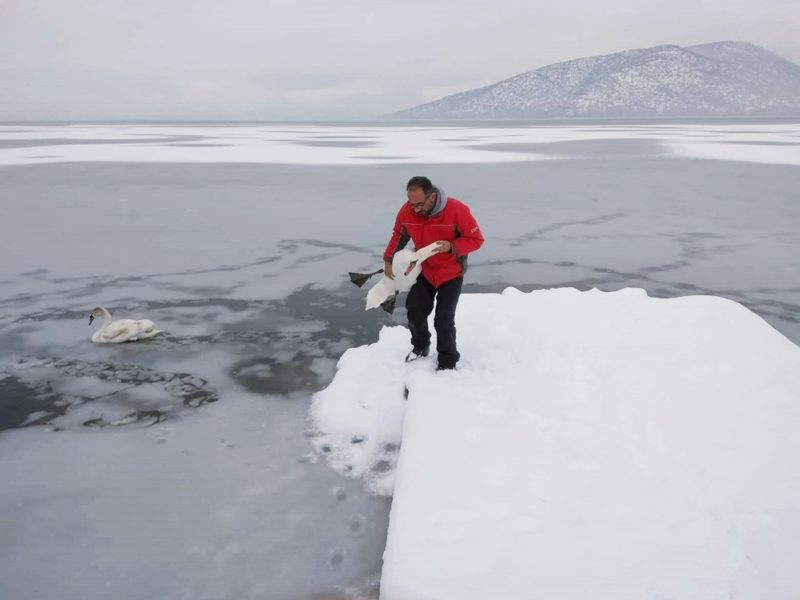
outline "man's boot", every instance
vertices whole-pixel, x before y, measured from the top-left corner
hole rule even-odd
[[[430,350],[430,346],[427,346],[421,349],[412,349],[405,358],[405,362],[411,362],[420,358],[428,357]]]

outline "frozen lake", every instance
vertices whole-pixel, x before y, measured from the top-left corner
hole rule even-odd
[[[376,270],[409,176],[423,174],[471,207],[488,241],[471,260],[464,292],[570,286],[581,289],[639,287],[658,297],[713,293],[745,304],[795,343],[800,343],[800,205],[800,124],[768,122],[515,126],[279,125],[0,125],[0,482],[0,598],[276,598],[374,598],[385,539],[390,499],[370,494],[361,481],[340,477],[312,449],[313,432],[307,419],[311,394],[326,386],[344,349],[373,342],[384,324],[404,324],[404,314],[363,313],[363,293],[347,281],[348,270]],[[117,315],[152,319],[170,335],[146,343],[107,347],[89,343],[88,312],[100,303]],[[393,467],[398,448],[389,445],[372,467],[377,475]]]

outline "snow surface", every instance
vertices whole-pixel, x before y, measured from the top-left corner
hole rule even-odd
[[[517,145],[527,143],[546,144],[578,140],[637,139],[656,140],[676,156],[724,160],[800,165],[800,123],[732,123],[705,125],[663,124],[635,125],[532,125],[515,127],[346,125],[342,126],[306,125],[179,126],[171,125],[63,125],[0,126],[0,165],[26,165],[65,162],[232,163],[319,165],[434,164],[505,163],[559,158],[551,152],[520,152]],[[502,152],[488,149],[495,144],[508,145]]]
[[[520,598],[597,599],[690,598],[791,599],[800,587],[800,437],[800,349],[746,308],[730,300],[707,295],[657,300],[634,288],[610,293],[564,288],[523,293],[511,288],[500,294],[464,294],[457,315],[462,361],[457,372],[434,374],[434,357],[407,365],[401,361],[409,342],[405,327],[385,328],[375,344],[346,351],[331,386],[315,396],[311,414],[323,434],[319,438],[337,471],[365,477],[374,490],[394,494],[381,586],[383,600]],[[396,471],[381,455],[403,438]]]

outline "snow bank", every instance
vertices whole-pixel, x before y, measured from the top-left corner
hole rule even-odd
[[[612,293],[559,289],[523,293],[510,288],[502,294],[463,295],[458,314],[460,349],[464,357],[458,372],[433,374],[434,358],[406,366],[401,360],[409,342],[403,328],[384,329],[378,343],[346,352],[331,387],[317,395],[311,408],[332,463],[339,471],[365,476],[373,490],[394,495],[381,587],[383,600],[521,598],[595,599],[690,598],[789,599],[800,589],[800,437],[800,350],[753,313],[735,302],[707,296],[657,300],[634,288]],[[402,430],[402,450],[394,473],[385,452],[398,443]]]

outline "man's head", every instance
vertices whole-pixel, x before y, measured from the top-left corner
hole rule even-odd
[[[415,176],[410,179],[407,184],[407,194],[408,202],[415,214],[425,216],[430,213],[437,200],[435,189],[431,181],[427,177],[421,176]]]

